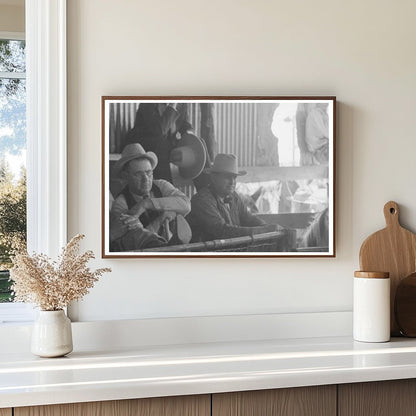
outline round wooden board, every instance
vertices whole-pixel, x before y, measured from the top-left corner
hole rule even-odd
[[[400,282],[396,291],[394,309],[396,321],[402,334],[408,337],[416,337],[416,273],[412,273]]]

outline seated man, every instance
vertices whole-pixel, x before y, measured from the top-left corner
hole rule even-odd
[[[199,235],[199,239],[203,241],[253,235],[261,233],[276,231],[278,226],[271,224],[266,224],[263,220],[249,212],[247,204],[239,194],[235,192],[236,180],[237,176],[246,174],[246,171],[238,171],[237,157],[232,154],[218,154],[215,159],[212,167],[206,170],[210,175],[210,183],[194,195],[191,201],[191,217],[193,233]]]
[[[140,144],[134,143],[126,146],[123,150],[121,157],[116,163],[114,169],[116,175],[122,177],[126,182],[126,186],[113,202],[110,215],[110,239],[111,251],[126,251],[135,250],[166,245],[172,236],[168,223],[178,215],[185,216],[190,210],[190,202],[186,195],[164,180],[153,180],[153,171],[158,162],[156,154],[152,152],[146,152]],[[181,241],[186,244],[189,241]]]

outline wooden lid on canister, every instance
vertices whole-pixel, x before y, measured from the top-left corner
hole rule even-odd
[[[354,277],[361,278],[381,278],[386,279],[384,278],[389,278],[389,272],[371,271],[372,272],[362,271],[355,271],[354,273]]]

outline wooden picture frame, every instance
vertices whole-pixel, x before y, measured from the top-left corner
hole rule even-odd
[[[107,258],[221,257],[335,257],[335,154],[336,98],[331,96],[298,97],[236,96],[102,96],[102,257]]]

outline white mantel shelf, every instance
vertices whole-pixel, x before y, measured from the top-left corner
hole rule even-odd
[[[108,351],[75,351],[67,357],[55,359],[41,359],[26,353],[12,353],[0,354],[0,408],[46,404],[197,394],[345,383],[412,378],[416,378],[416,339],[394,338],[389,343],[371,344],[355,342],[349,337],[324,338],[230,342],[158,346],[146,346]]]

